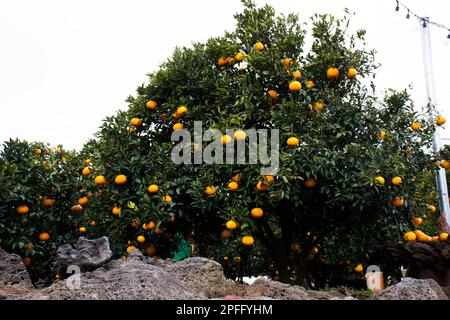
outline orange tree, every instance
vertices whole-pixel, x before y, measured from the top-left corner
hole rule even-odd
[[[195,43],[191,48],[177,48],[171,58],[149,77],[149,83],[138,87],[136,96],[128,98],[129,109],[106,119],[97,135],[82,152],[97,164],[92,173],[84,178],[84,189],[95,194],[86,212],[85,224],[97,220],[97,226],[88,230],[94,235],[110,234],[115,252],[122,254],[134,246],[152,255],[171,256],[177,250],[173,235],[180,233],[197,245],[201,255],[214,257],[230,268],[230,275],[268,274],[286,282],[303,283],[305,279],[320,286],[329,281],[331,274],[356,270],[357,278],[367,264],[380,263],[379,249],[387,238],[402,238],[404,231],[411,229],[413,215],[424,213],[428,205],[418,193],[432,192],[433,186],[421,187],[421,179],[432,170],[430,144],[435,122],[428,119],[429,112],[437,115],[431,105],[417,112],[407,92],[388,91],[380,102],[374,95],[374,86],[370,81],[377,66],[374,62],[374,53],[365,49],[364,32],[348,33],[349,19],[337,19],[329,15],[317,15],[312,18],[310,35],[295,15],[277,16],[271,6],[257,8],[252,1],[243,1],[244,11],[236,15],[237,29],[203,43]],[[171,133],[183,127],[192,132],[194,121],[202,121],[203,128],[230,129],[280,129],[279,170],[274,176],[260,176],[261,164],[244,165],[232,164],[175,165],[171,160]],[[246,138],[242,135],[221,138],[222,144],[235,144],[235,139]],[[304,45],[307,36],[311,37],[311,47]],[[194,145],[191,151],[206,146]]]
[[[11,140],[5,142],[0,153],[0,231],[1,247],[9,252],[15,252],[21,256],[34,282],[39,280],[48,281],[54,278],[52,262],[57,246],[62,243],[74,243],[79,233],[78,220],[82,214],[81,207],[77,207],[79,199],[85,196],[80,188],[79,170],[81,166],[74,151],[65,151],[61,146],[51,150],[48,145],[41,143],[29,143],[25,141]]]

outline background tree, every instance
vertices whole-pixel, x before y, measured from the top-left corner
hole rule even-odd
[[[244,10],[236,15],[236,28],[222,36],[176,50],[157,72],[150,74],[148,83],[137,87],[137,94],[128,98],[129,108],[105,119],[94,139],[90,140],[79,153],[67,152],[60,147],[53,151],[44,145],[15,141],[6,142],[0,157],[0,235],[2,247],[42,262],[39,268],[29,264],[37,279],[44,273],[51,275],[51,258],[60,242],[73,243],[80,234],[93,238],[108,235],[115,256],[126,256],[134,247],[151,256],[177,258],[186,256],[187,240],[200,254],[221,262],[228,276],[241,279],[245,276],[267,275],[281,281],[320,287],[354,279],[362,279],[362,272],[368,264],[382,265],[385,270],[397,270],[399,265],[389,266],[379,252],[386,239],[403,239],[404,232],[417,228],[417,217],[426,218],[423,227],[433,231],[439,210],[430,176],[439,156],[431,154],[431,137],[436,125],[427,115],[438,116],[431,105],[419,110],[413,106],[407,91],[387,91],[383,100],[376,97],[372,79],[377,66],[374,61],[374,52],[366,49],[363,29],[351,34],[348,30],[350,18],[338,19],[330,15],[314,15],[309,25],[300,23],[296,15],[277,15],[270,5],[258,9],[252,1],[243,1]],[[194,121],[202,121],[204,130],[214,128],[226,133],[225,129],[280,129],[280,170],[274,176],[261,176],[261,164],[235,165],[222,164],[176,165],[171,160],[172,132],[181,128],[193,131]],[[232,144],[247,137],[242,131],[232,136],[220,136],[222,144]],[[43,232],[48,232],[49,239],[38,240]],[[193,144],[192,151],[205,147]]]
[[[303,283],[309,264],[316,260],[323,264],[338,265],[347,273],[359,264],[379,263],[379,249],[387,238],[402,238],[403,232],[411,228],[413,215],[424,213],[428,205],[436,201],[434,196],[425,203],[418,193],[433,191],[433,185],[422,188],[421,179],[432,170],[430,145],[435,123],[426,116],[434,111],[430,106],[417,112],[407,92],[387,91],[383,102],[374,97],[374,85],[370,81],[377,66],[374,62],[374,52],[365,49],[364,32],[348,33],[349,18],[338,19],[329,15],[316,15],[311,19],[312,31],[310,35],[295,15],[276,15],[271,6],[257,8],[251,1],[244,1],[244,12],[236,14],[237,28],[221,37],[209,39],[206,43],[194,43],[191,48],[177,48],[171,58],[155,73],[150,75],[148,84],[140,86],[135,97],[129,97],[130,109],[107,119],[99,132],[95,153],[111,186],[103,190],[110,207],[118,204],[122,209],[122,217],[109,216],[108,229],[120,230],[115,240],[124,251],[129,241],[135,246],[157,246],[159,253],[168,252],[160,238],[170,239],[174,230],[183,230],[186,235],[193,235],[202,255],[209,256],[216,252],[218,260],[223,260],[224,252],[217,253],[217,247],[229,243],[242,248],[241,236],[253,235],[263,252],[258,262],[284,282],[295,281]],[[203,121],[203,128],[227,129],[276,128],[281,130],[280,170],[275,177],[260,177],[260,165],[175,165],[170,160],[172,131],[180,126],[192,131],[195,120]],[[236,221],[239,226],[223,241],[222,233],[228,220]],[[113,178],[120,173],[129,177],[125,186],[112,185]],[[159,227],[148,230],[141,229],[140,224],[155,221]],[[146,242],[142,245],[133,240],[143,232]],[[262,208],[263,216],[249,214],[253,208]],[[157,193],[150,193],[146,188],[152,184],[158,185]],[[309,49],[305,44],[307,34],[313,42]],[[229,186],[231,179],[237,181],[238,189]],[[310,285],[324,282],[310,277]],[[168,203],[161,199],[168,194],[173,200]],[[129,202],[136,204],[137,208],[128,209]]]

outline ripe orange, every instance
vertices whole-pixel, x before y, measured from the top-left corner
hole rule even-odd
[[[26,249],[28,250],[32,250],[34,246],[33,245],[32,243],[27,243],[25,246]]]
[[[174,112],[173,114],[172,112],[172,115],[175,119],[179,119],[182,115],[177,113],[178,112]]]
[[[140,234],[137,238],[137,242],[141,243],[145,242],[145,237],[141,235]]]
[[[238,188],[238,183],[237,183],[233,181],[229,183],[228,186],[229,190],[232,191],[236,191]]]
[[[385,183],[385,179],[381,176],[376,176],[374,180],[376,184],[384,185]]]
[[[448,233],[443,232],[443,234],[442,232],[439,236],[439,240],[441,241],[444,241],[448,239]]]
[[[269,90],[268,92],[269,96],[273,99],[277,99],[279,95],[277,92],[278,91],[273,90]]]
[[[298,138],[294,137],[291,137],[287,139],[287,145],[290,147],[296,147],[298,146],[300,142]]]
[[[75,205],[71,207],[71,211],[74,213],[78,213],[82,212],[83,207],[82,206],[78,204],[79,205]]]
[[[392,201],[392,205],[396,207],[400,207],[404,205],[404,200],[402,198],[398,197],[394,198]]]
[[[235,221],[231,220],[229,220],[228,222],[227,220],[226,227],[227,228],[231,230],[233,230],[237,228],[238,226],[238,225]]]
[[[100,185],[105,185],[106,183],[106,178],[103,176],[96,176],[94,180],[94,181],[96,184],[97,185],[102,186]]]
[[[301,83],[298,81],[293,81],[291,82],[290,82],[289,86],[289,90],[294,91],[300,91],[302,87]]]
[[[234,62],[234,58],[230,57],[228,57],[225,59],[225,63],[228,64],[233,64]]]
[[[262,191],[266,191],[268,189],[268,185],[263,181],[259,181],[257,184],[256,188],[258,189],[256,190]]]
[[[301,72],[299,71],[294,71],[292,74],[295,79],[301,79]]]
[[[406,241],[415,241],[416,239],[417,238],[415,233],[411,231],[407,232],[403,236]]]
[[[41,149],[37,148],[34,150],[34,153],[37,155],[41,155],[42,152]]]
[[[263,214],[263,209],[259,208],[253,208],[250,213],[253,218],[262,218],[262,217],[264,213]]]
[[[324,108],[324,104],[321,102],[316,102],[313,106],[314,109],[318,111],[322,111]]]
[[[170,222],[174,222],[175,220],[175,216],[171,215],[170,218]]]
[[[417,122],[413,122],[411,125],[411,127],[413,131],[417,131],[421,129],[421,124]]]
[[[317,181],[311,178],[308,178],[305,182],[305,186],[308,188],[313,188],[317,185]]]
[[[285,58],[282,60],[282,64],[286,67],[290,67],[293,63],[292,59],[288,58]]]
[[[146,252],[148,256],[149,255],[150,256],[155,254],[156,252],[156,248],[154,246],[150,246],[146,248]]]
[[[184,125],[181,123],[175,123],[173,126],[173,131],[175,131],[179,130],[184,129]]]
[[[216,188],[213,186],[208,186],[205,188],[205,192],[208,196],[213,195],[216,193]]]
[[[384,139],[386,136],[386,132],[383,130],[381,130],[378,134],[378,136],[380,139]]]
[[[78,203],[83,206],[83,205],[87,205],[88,201],[88,198],[86,197],[82,197],[78,199]]]
[[[130,123],[133,127],[137,127],[141,126],[142,122],[142,120],[138,118],[132,118],[130,122]]]
[[[158,192],[159,188],[158,185],[154,184],[153,184],[148,187],[148,191],[153,194]]]
[[[232,182],[233,181],[239,183],[240,181],[240,176],[241,175],[237,174],[231,177]]]
[[[347,77],[351,79],[354,79],[357,75],[357,70],[354,68],[350,68],[347,72]]]
[[[223,66],[227,64],[226,59],[224,57],[220,57],[217,62],[219,66]]]
[[[306,82],[306,87],[309,89],[315,87],[315,85],[314,81],[309,80],[309,81]]]
[[[432,213],[435,213],[436,211],[436,207],[433,205],[428,205],[427,208],[428,211]]]
[[[232,140],[231,136],[227,135],[223,135],[221,138],[221,144],[224,145],[229,143],[232,142],[233,138]]]
[[[450,162],[449,162],[446,160],[441,160],[440,165],[442,168],[446,169],[450,169]]]
[[[246,246],[252,246],[254,243],[254,238],[251,236],[250,236],[246,235],[248,236],[243,236],[241,240],[242,244]]]
[[[178,115],[182,115],[186,113],[188,110],[186,106],[182,105],[178,107],[176,112]]]
[[[26,214],[29,212],[29,207],[26,205],[21,205],[16,208],[16,212],[21,215]]]
[[[402,182],[402,181],[401,177],[397,176],[395,177],[393,177],[391,181],[393,185],[396,185],[397,186],[401,184]]]
[[[147,102],[146,105],[147,108],[152,110],[156,108],[158,104],[157,103],[156,101],[151,100]]]
[[[416,230],[414,231],[418,241],[423,242],[428,242],[432,240],[432,238],[420,230]]]
[[[240,141],[245,140],[247,135],[245,131],[241,130],[237,130],[236,132],[235,130],[233,137],[236,141]]]
[[[127,254],[130,254],[135,248],[136,250],[136,247],[131,245],[132,246],[128,246],[126,249]]]
[[[91,226],[96,226],[97,224],[95,220],[91,220],[93,221],[90,221]]]
[[[150,230],[154,228],[155,228],[156,224],[154,221],[151,221],[146,224],[146,225],[148,229],[149,230]]]
[[[334,67],[330,67],[329,69],[328,67],[327,74],[327,78],[330,80],[334,80],[338,78],[339,76],[339,71],[338,69]]]
[[[127,177],[125,175],[121,174],[120,174],[115,177],[115,183],[119,185],[122,185],[126,183],[127,181]]]
[[[28,257],[24,257],[23,260],[23,262],[26,267],[30,266],[32,262],[30,258]]]
[[[86,228],[84,227],[80,227],[79,230],[79,232],[83,233],[86,232]]]
[[[311,252],[314,254],[317,254],[319,251],[320,250],[316,247],[314,247]]]
[[[242,62],[244,59],[244,55],[240,52],[238,52],[235,56],[235,60],[238,62]]]
[[[268,183],[270,183],[274,181],[274,177],[269,175],[268,175],[264,177],[265,181]]]
[[[46,232],[42,232],[44,233],[40,233],[39,236],[39,240],[42,241],[48,241],[50,239],[50,235]]]
[[[439,125],[444,125],[446,122],[446,118],[442,116],[440,116],[436,119],[436,123]]]
[[[115,215],[120,215],[121,213],[121,207],[114,206],[112,209],[112,214]]]
[[[260,51],[264,50],[264,46],[259,40],[255,45],[255,49],[258,51]]]
[[[163,202],[171,202],[172,201],[172,197],[169,195],[165,195],[163,198]]]
[[[46,198],[45,200],[44,198],[43,205],[46,207],[51,207],[55,204],[55,200],[50,198]]]
[[[223,239],[227,239],[231,236],[231,232],[227,230],[223,230],[221,233],[221,238]]]
[[[413,223],[416,225],[421,225],[423,222],[423,218],[419,217],[413,217]]]
[[[354,269],[355,272],[362,272],[364,269],[362,265],[360,264],[358,264]]]
[[[84,169],[83,167],[82,174],[83,176],[87,176],[91,174],[92,172],[92,171],[89,167],[85,167]]]

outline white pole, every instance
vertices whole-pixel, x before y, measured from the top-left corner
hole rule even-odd
[[[422,39],[423,57],[425,76],[426,89],[428,98],[433,105],[437,105],[434,81],[431,46],[431,42],[429,28],[429,17],[424,17],[422,22],[420,20],[422,32]],[[445,171],[442,167],[438,166],[436,173],[436,183],[439,196],[441,210],[445,213],[446,220],[450,225],[450,209],[448,195],[448,191]],[[436,127],[433,137],[433,152],[439,152],[442,147],[440,135],[440,127]],[[426,27],[422,26],[425,22]],[[430,119],[434,116],[430,115]]]

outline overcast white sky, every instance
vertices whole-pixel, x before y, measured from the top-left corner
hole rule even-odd
[[[61,143],[68,148],[79,148],[95,133],[103,118],[127,107],[124,101],[129,94],[134,95],[136,87],[146,81],[146,74],[156,70],[161,63],[171,55],[175,46],[189,45],[196,41],[205,41],[208,37],[222,35],[224,31],[234,29],[233,14],[242,8],[239,0],[171,0],[161,1],[139,0],[0,0],[0,142],[15,137],[30,140],[46,141],[54,145]],[[287,13],[292,12],[299,13],[303,22],[314,13],[330,13],[341,16],[345,7],[356,12],[352,25],[353,29],[366,28],[369,46],[378,51],[377,59],[382,65],[376,80],[379,91],[388,88],[404,89],[410,84],[414,85],[413,97],[418,105],[426,103],[426,97],[419,26],[415,19],[405,20],[406,11],[395,12],[395,0],[334,0],[295,1],[291,0],[258,0],[258,5],[270,3],[280,12]],[[431,34],[437,99],[439,108],[450,118],[450,42],[445,31],[432,27]],[[403,0],[404,3],[421,15],[429,15],[433,20],[450,26],[450,0]],[[450,138],[450,129],[442,135]]]

